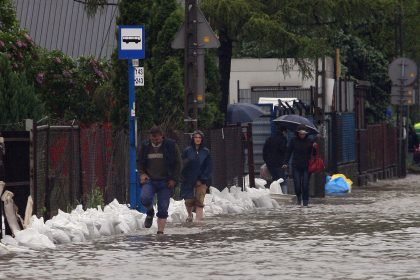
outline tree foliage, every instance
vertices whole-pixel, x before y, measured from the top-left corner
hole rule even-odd
[[[35,89],[31,83],[29,82],[24,74],[14,71],[11,64],[5,55],[0,55],[0,119],[1,129],[17,129],[22,128],[22,125],[18,125],[25,119],[40,119],[44,113],[44,109],[42,103],[36,94]]]
[[[0,31],[7,31],[16,26],[17,25],[16,14],[15,8],[12,0],[0,0]]]

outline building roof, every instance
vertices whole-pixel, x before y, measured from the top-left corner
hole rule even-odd
[[[59,50],[72,57],[76,58],[82,56],[92,56],[96,58],[110,58],[112,53],[117,46],[116,35],[116,19],[118,12],[117,0],[108,0],[109,5],[106,6],[93,17],[88,17],[85,11],[83,1],[67,0],[14,0],[15,4],[17,17],[20,22],[20,26],[28,31],[30,35],[36,44],[49,50]]]

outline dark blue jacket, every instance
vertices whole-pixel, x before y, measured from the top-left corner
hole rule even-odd
[[[313,140],[307,136],[302,139],[297,135],[292,138],[290,142],[287,151],[284,164],[287,164],[292,156],[292,167],[300,169],[308,169],[308,162],[311,156]]]
[[[162,144],[164,148],[164,152],[163,152],[166,165],[167,173],[167,180],[172,180],[179,181],[179,175],[181,167],[180,157],[179,155],[179,151],[174,140],[168,138],[164,138]],[[150,144],[150,140],[146,140],[142,142],[140,153],[140,165],[138,169],[141,175],[147,168],[147,156],[148,148]]]
[[[189,146],[183,151],[182,155],[182,159],[184,164],[182,172],[182,188],[194,188],[198,180],[207,185],[208,187],[211,183],[212,167],[212,161],[209,149],[201,145],[198,150],[193,146]]]

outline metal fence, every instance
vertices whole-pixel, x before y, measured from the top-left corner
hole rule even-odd
[[[397,160],[397,149],[396,128],[388,126],[387,124],[377,124],[373,125],[368,125],[366,129],[360,130],[357,132],[358,142],[358,151],[359,173],[381,170],[392,166],[396,166]]]
[[[34,168],[35,176],[34,188],[35,192],[35,213],[47,219],[57,214],[58,210],[68,211],[78,204],[82,203],[86,206],[87,202],[97,188],[104,194],[104,203],[109,203],[115,198],[121,203],[128,203],[129,197],[129,171],[128,134],[122,130],[113,132],[108,124],[99,125],[95,124],[90,126],[51,126],[47,125],[38,127],[35,134],[35,164]],[[244,168],[243,135],[241,126],[234,126],[206,131],[206,139],[212,155],[214,169],[211,185],[221,190],[225,187],[235,185],[242,186],[243,182]],[[190,135],[181,133],[175,133],[167,135],[176,140],[181,151],[190,143]]]
[[[205,135],[206,146],[210,149],[213,162],[213,167],[212,186],[222,190],[222,189],[233,185],[242,186],[243,182],[242,178],[244,174],[244,147],[242,129],[240,126],[231,126],[222,128],[204,131]],[[177,141],[177,142],[181,151],[187,147],[191,142],[190,135],[181,133],[171,134],[167,134]]]
[[[79,126],[53,126],[45,125],[37,128],[35,142],[35,197],[35,212],[48,218],[56,214],[59,209],[64,211],[81,202],[82,193],[81,184],[80,144]]]

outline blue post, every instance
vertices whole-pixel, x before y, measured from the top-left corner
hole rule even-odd
[[[135,124],[136,119],[135,114],[135,96],[134,73],[134,69],[133,64],[131,59],[128,59],[128,78],[129,96],[128,101],[129,99],[129,158],[130,180],[130,206],[132,209],[136,209],[138,205],[138,199],[137,195],[140,195],[137,190],[136,165],[136,161]]]

